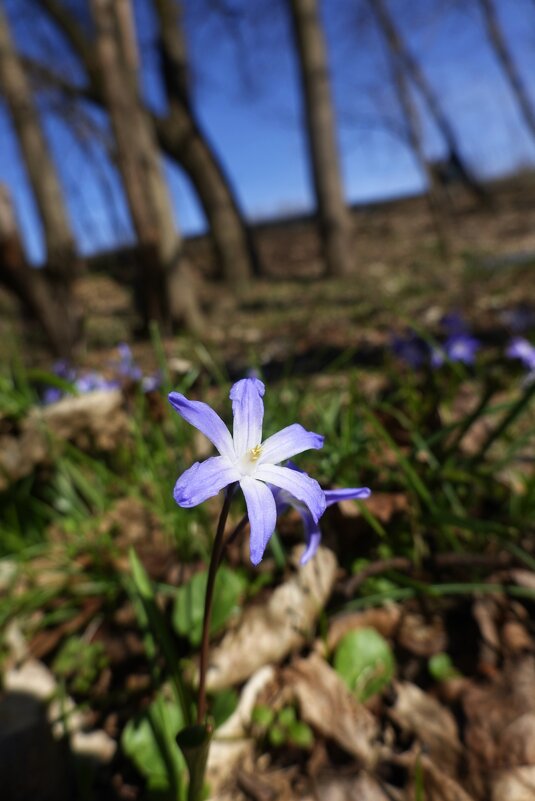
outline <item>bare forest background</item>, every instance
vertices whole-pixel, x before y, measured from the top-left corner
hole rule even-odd
[[[238,306],[254,282],[275,273],[287,275],[285,247],[275,249],[276,259],[265,245],[266,234],[244,210],[240,189],[219,146],[218,131],[205,128],[199,106],[203,80],[216,73],[229,98],[240,97],[240,103],[276,94],[277,82],[288,80],[279,70],[279,62],[291,56],[314,209],[307,232],[315,243],[313,278],[357,279],[370,253],[365,248],[367,220],[349,205],[340,144],[340,121],[354,130],[355,143],[348,159],[365,164],[367,136],[380,132],[403,146],[416,168],[416,192],[422,187],[424,225],[435,244],[434,258],[447,260],[467,243],[459,243],[460,215],[481,214],[488,224],[499,207],[500,183],[488,181],[493,169],[467,153],[461,125],[445,99],[436,64],[467,30],[479,32],[481,45],[501,75],[494,114],[500,119],[504,88],[514,109],[516,124],[510,127],[511,151],[519,152],[517,139],[535,139],[535,106],[525,52],[509,34],[511,18],[535,32],[535,4],[501,0],[344,0],[323,4],[315,0],[62,0],[3,0],[0,6],[0,109],[17,141],[26,196],[19,185],[0,184],[0,284],[55,355],[71,358],[85,341],[87,309],[78,301],[77,282],[98,266],[128,286],[138,314],[138,332],[143,333],[154,320],[164,333],[187,331],[201,337],[207,331],[214,297],[227,296]],[[206,224],[201,250],[186,247],[171,180],[175,170],[187,179]],[[127,230],[118,225],[104,258],[95,259],[99,239],[81,242],[79,216],[81,203],[98,204],[100,217],[117,220],[119,204],[128,218]],[[75,143],[80,173],[89,165],[102,191],[66,185],[61,160],[66,135]],[[344,52],[355,70],[352,91],[340,96],[333,72]],[[32,197],[31,225],[20,228],[20,197]],[[448,97],[457,84],[463,89],[463,63],[455,64],[448,86]],[[225,64],[230,58],[236,68],[227,72],[236,85],[226,86]],[[40,265],[28,255],[40,237]],[[530,189],[529,164],[522,164],[524,188]],[[431,30],[437,48],[421,47]],[[217,63],[222,44],[228,60]],[[481,154],[488,128],[481,127]],[[8,149],[0,143],[0,163]],[[366,113],[358,102],[366,97]]]

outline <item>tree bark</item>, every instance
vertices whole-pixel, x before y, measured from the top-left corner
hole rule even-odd
[[[401,67],[407,74],[423,98],[434,121],[445,141],[449,151],[450,160],[455,161],[461,178],[467,189],[480,200],[485,197],[485,193],[472,174],[470,169],[461,156],[456,134],[447,117],[438,98],[418,62],[405,43],[389,11],[386,0],[370,0],[377,19],[391,49]]]
[[[336,137],[336,132],[328,69],[326,48],[316,0],[289,0],[293,32],[298,58],[304,103],[307,136],[320,231],[327,273],[332,276],[349,274],[352,264],[352,249],[350,216],[344,199],[343,186]]]
[[[161,69],[166,89],[169,106],[168,116],[159,122],[157,129],[160,142],[165,151],[179,162],[188,175],[198,196],[210,226],[217,258],[223,278],[237,291],[244,289],[251,277],[260,273],[259,259],[250,229],[245,223],[230,181],[203,131],[195,113],[190,90],[188,57],[182,24],[182,6],[177,0],[153,0],[159,24]]]
[[[489,39],[497,57],[502,67],[519,107],[524,120],[532,136],[535,137],[535,109],[530,99],[520,73],[517,69],[506,43],[500,26],[492,0],[479,0],[480,5],[485,22]]]
[[[71,335],[69,319],[55,293],[50,281],[46,278],[47,274],[46,270],[31,268],[26,260],[9,193],[8,188],[0,183],[0,283],[15,295],[23,307],[40,326],[54,354],[66,358],[71,355],[70,340]]]
[[[36,203],[43,225],[47,255],[47,279],[51,283],[63,320],[62,324],[64,339],[61,349],[67,354],[75,343],[79,329],[72,302],[71,287],[75,272],[78,266],[74,239],[61,187],[41,124],[29,81],[11,38],[7,18],[0,7],[0,92],[5,98],[18,139]],[[18,288],[22,292],[22,283]]]
[[[189,330],[200,331],[201,317],[190,276],[186,271],[183,256],[181,238],[175,225],[172,204],[162,168],[159,151],[152,122],[141,105],[135,67],[125,59],[124,54],[130,49],[125,41],[124,18],[117,15],[118,6],[111,0],[90,0],[97,34],[96,45],[99,73],[105,105],[109,114],[117,148],[116,157],[133,223],[141,250],[143,278],[146,302],[146,322],[155,318],[165,329],[169,328],[171,316],[182,316]],[[179,296],[171,297],[172,276],[176,271],[181,278]]]
[[[154,3],[160,28],[162,68],[169,94],[169,113],[164,117],[145,111],[151,117],[161,149],[185,171],[198,197],[209,224],[214,249],[221,276],[238,289],[252,276],[260,273],[260,264],[251,231],[246,224],[230,181],[193,112],[187,78],[182,84],[182,88],[178,90],[176,81],[177,53],[179,60],[187,56],[180,24],[180,7],[172,0]],[[65,5],[55,0],[35,0],[63,34],[85,69],[89,83],[83,93],[90,100],[103,106],[103,95],[99,71],[96,69],[93,49],[85,34]],[[187,61],[185,71],[178,69],[182,81],[187,70]]]

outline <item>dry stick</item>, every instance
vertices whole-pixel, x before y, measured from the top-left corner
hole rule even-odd
[[[227,486],[224,502],[219,519],[212,550],[207,579],[200,658],[199,673],[199,681],[197,723],[202,724],[206,714],[206,676],[208,659],[210,626],[211,620],[215,579],[225,545],[224,532],[232,498],[236,484]]]

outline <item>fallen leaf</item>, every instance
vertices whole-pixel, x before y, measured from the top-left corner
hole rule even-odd
[[[330,596],[336,575],[337,563],[333,552],[323,547],[318,550],[316,557],[303,566],[287,581],[274,590],[267,602],[246,609],[234,630],[227,632],[220,644],[212,650],[207,675],[207,686],[210,691],[222,689],[246,680],[262,666],[281,662],[292,650],[301,646],[311,634],[316,618]],[[294,553],[297,559],[303,549],[301,545]]]
[[[334,777],[324,778],[317,783],[314,796],[306,796],[300,801],[315,801],[319,799],[323,801],[392,801],[397,797],[392,794],[393,788],[388,788],[388,793],[382,789],[378,781],[368,774],[363,772],[357,777]]]
[[[492,801],[532,801],[535,797],[535,766],[531,766],[517,767],[511,770],[501,771],[492,781]]]
[[[422,657],[430,657],[447,649],[447,635],[445,630],[443,617],[435,615],[429,620],[419,613],[408,612],[402,616],[397,634],[397,642],[409,652]]]
[[[344,682],[322,657],[312,653],[308,658],[298,660],[283,672],[284,686],[295,695],[299,704],[301,718],[323,736],[331,739],[366,766],[372,765],[376,758],[376,749],[374,743],[378,733],[378,724],[374,717],[351,693]]]
[[[425,755],[421,755],[419,759],[423,775],[424,792],[423,797],[427,801],[474,801],[473,796],[460,786],[457,781],[437,766],[431,758]],[[506,801],[506,797],[504,797],[502,801]],[[507,796],[507,801],[511,800]]]
[[[400,726],[402,730],[413,735],[424,748],[432,760],[441,766],[449,775],[456,775],[459,759],[461,755],[461,746],[458,735],[456,722],[451,712],[436,699],[415,685],[408,682],[394,682],[396,697],[395,703],[389,711],[390,717]]]
[[[274,668],[268,665],[263,667],[252,676],[242,690],[238,706],[230,717],[216,730],[210,747],[207,768],[207,778],[214,798],[218,797],[220,789],[228,780],[238,766],[243,766],[244,760],[251,757],[254,750],[254,744],[248,733],[250,727],[253,710],[260,694],[269,683],[273,681],[275,674]]]

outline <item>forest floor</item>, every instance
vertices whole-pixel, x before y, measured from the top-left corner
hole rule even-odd
[[[425,202],[418,198],[355,209],[355,275],[337,281],[319,278],[319,245],[307,220],[259,225],[256,236],[266,273],[240,300],[210,276],[208,243],[202,237],[186,243],[190,260],[205,274],[206,338],[132,339],[135,320],[129,288],[99,271],[82,278],[77,288],[78,302],[88,312],[87,347],[75,368],[113,374],[118,368],[117,343],[127,341],[143,374],[161,370],[162,386],[143,395],[132,372],[110,392],[73,395],[68,381],[54,385],[46,355],[31,329],[14,357],[5,335],[0,340],[10,365],[0,375],[0,621],[4,694],[0,698],[0,783],[9,798],[138,800],[185,799],[186,769],[174,738],[184,721],[171,681],[177,661],[193,686],[198,649],[204,575],[219,507],[217,498],[191,510],[177,508],[171,494],[176,477],[194,461],[211,455],[205,441],[166,407],[165,392],[171,388],[212,404],[228,422],[230,383],[254,368],[266,382],[266,431],[270,433],[296,421],[327,436],[323,451],[304,454],[299,463],[326,488],[370,486],[369,501],[344,501],[325,513],[322,548],[304,568],[297,565],[304,532],[297,511],[282,517],[264,560],[257,569],[248,562],[248,531],[228,549],[217,595],[209,682],[211,711],[217,726],[209,763],[210,796],[221,801],[531,801],[535,794],[535,383],[526,382],[527,370],[505,352],[515,335],[535,344],[535,177],[496,183],[487,209],[458,194],[451,214],[448,253],[441,253]],[[433,366],[431,356],[448,343],[447,314],[462,318],[463,334],[479,341],[474,365],[448,358]],[[131,548],[148,576],[165,630],[164,643],[148,619]],[[40,408],[37,402],[47,382],[66,392],[61,402]],[[9,301],[0,297],[2,332],[17,327]],[[417,346],[421,364],[408,364],[399,341]],[[32,711],[30,698],[49,703],[46,718]],[[12,726],[14,711],[28,726]],[[239,503],[227,530],[241,518]]]

